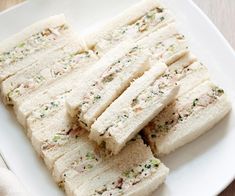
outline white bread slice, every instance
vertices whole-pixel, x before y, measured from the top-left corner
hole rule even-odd
[[[74,34],[71,29],[69,25],[66,21],[64,15],[56,15],[58,16],[53,16],[47,19],[42,20],[30,26],[8,39],[2,42],[0,46],[0,81],[2,81],[8,77],[14,74],[21,69],[31,65],[31,64],[44,55],[49,51],[53,50],[67,43],[70,35]]]
[[[157,116],[144,128],[143,133],[148,143],[149,143],[154,154],[159,156],[167,154],[182,146],[187,143],[192,141],[210,129],[218,123],[231,109],[231,105],[226,95],[223,90],[219,88],[209,81],[206,81],[182,96],[178,97],[176,101],[167,107]]]
[[[91,127],[91,131],[89,137],[94,140],[100,145],[103,141],[107,149],[111,151],[113,154],[117,154],[125,145],[127,141],[131,139],[169,103],[174,99],[178,92],[179,88],[175,83],[174,79],[165,77],[163,75],[165,72],[167,67],[163,64],[158,64],[132,83],[129,88],[108,107],[94,123]]]
[[[80,135],[84,133],[84,130],[76,126],[76,125],[66,111],[65,106],[58,111],[53,115],[50,116],[43,120],[41,125],[31,130],[31,141],[34,148],[43,159],[49,169],[51,169],[54,163],[57,159],[76,147],[79,139],[80,139]]]
[[[81,40],[72,36],[68,44],[49,53],[46,57],[35,62],[29,67],[21,70],[11,77],[7,78],[6,80],[1,83],[1,92],[3,100],[6,104],[13,104],[20,97],[26,97],[27,95],[43,86],[47,86],[59,78],[66,75],[75,69],[79,69],[92,63],[98,59],[94,53],[90,50],[85,50],[81,44]]]
[[[85,36],[85,41],[88,46],[93,48],[100,53],[104,53],[116,44],[120,43],[122,41],[127,40],[131,38],[136,40],[141,38],[153,31],[159,29],[163,26],[173,21],[173,17],[172,17],[171,13],[155,0],[145,0],[131,7],[112,19],[103,26],[96,30]]]
[[[87,179],[74,190],[66,193],[69,195],[77,195],[81,196],[90,195],[137,195],[148,195],[158,188],[158,186],[163,183],[169,171],[158,159],[154,158],[149,148],[148,148],[142,143],[133,141],[133,146],[127,146],[121,153],[116,156],[116,161],[114,157],[114,162],[110,161],[110,169],[101,170],[99,174],[97,174],[91,178]]]
[[[197,61],[197,59],[191,52],[187,51],[183,56],[178,59],[173,63],[168,66],[170,72],[176,74],[177,76],[178,72],[178,69],[182,70],[182,69],[186,68],[190,65],[196,61]]]
[[[84,128],[89,129],[91,125],[100,114],[127,88],[134,79],[142,75],[149,67],[147,59],[148,59],[148,54],[144,53],[144,51],[137,47],[135,43],[125,43],[127,44],[122,44],[117,47],[108,58],[102,58],[96,65],[97,69],[89,71],[86,75],[85,80],[81,82],[66,100],[67,107],[70,114],[73,118],[76,115]]]

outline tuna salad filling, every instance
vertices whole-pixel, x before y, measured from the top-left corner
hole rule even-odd
[[[116,179],[111,182],[109,182],[98,188],[93,191],[95,192],[88,194],[93,196],[102,195],[124,195],[125,192],[131,187],[139,183],[145,179],[149,177],[154,173],[156,173],[160,164],[160,160],[152,158],[146,161],[133,168],[123,171]]]
[[[178,103],[178,99],[172,104],[170,105],[158,115],[158,117],[151,122],[149,124],[145,129],[150,132],[150,140],[154,140],[155,139],[163,136],[167,134],[168,132],[176,130],[178,124],[182,123],[195,114],[206,108],[210,105],[215,103],[219,98],[221,96],[225,93],[224,92],[223,90],[215,86],[211,88],[208,92],[200,95],[192,100],[191,101],[191,102],[186,104],[182,104]]]

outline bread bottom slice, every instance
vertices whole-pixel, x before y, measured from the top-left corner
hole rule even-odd
[[[68,160],[68,157],[72,155],[75,156],[75,160],[70,158],[70,165],[66,164],[64,172],[61,173],[65,187],[67,195],[82,195],[83,189],[87,189],[87,184],[92,183],[92,185],[100,182],[93,181],[93,179],[100,178],[101,176],[101,181],[105,180],[110,181],[109,176],[114,170],[118,174],[123,175],[128,178],[132,178],[131,182],[136,185],[134,190],[137,189],[140,191],[144,189],[148,185],[146,185],[145,181],[152,180],[158,178],[158,182],[162,181],[160,171],[164,171],[164,178],[168,172],[168,168],[164,168],[159,169],[158,175],[155,175],[155,171],[150,170],[153,164],[158,164],[161,162],[158,160],[153,158],[152,154],[149,148],[145,145],[140,137],[138,137],[133,140],[127,143],[127,145],[118,155],[112,156],[103,155],[94,165],[94,161],[92,159],[88,159],[85,163],[80,159],[82,158],[74,154],[75,150],[69,154],[67,154],[58,160],[55,165],[59,162],[62,167],[64,161]],[[144,175],[136,178],[134,176],[131,169],[139,166],[142,164],[143,169],[144,167],[148,178],[144,177]],[[149,182],[146,184],[152,183],[153,185],[150,189],[155,190],[159,184],[155,184],[156,180]],[[84,168],[91,163],[92,166],[85,170],[80,168]],[[89,187],[87,194],[91,190]],[[83,160],[88,157],[83,157]],[[80,151],[84,151],[81,148]],[[132,191],[130,188],[130,194]]]
[[[91,131],[89,137],[94,140],[100,145],[103,141],[105,144],[107,149],[111,151],[114,154],[116,154],[125,146],[126,142],[133,138],[147,123],[151,120],[168,104],[173,100],[175,96],[178,92],[178,87],[175,83],[173,79],[165,77],[164,73],[167,67],[163,64],[159,64],[154,67],[148,71],[141,77],[134,81],[127,90],[110,105],[106,110],[95,122],[91,127]]]
[[[205,82],[198,86],[193,89],[184,95],[180,97],[178,97],[176,101],[167,107],[155,118],[144,128],[143,133],[145,137],[155,155],[159,156],[167,154],[184,145],[192,141],[217,124],[231,109],[231,105],[224,91],[209,81],[205,81]]]

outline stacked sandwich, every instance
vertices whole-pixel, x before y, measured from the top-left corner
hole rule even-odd
[[[63,15],[58,15],[34,24],[1,44],[0,49],[0,68],[1,96],[4,103],[13,107],[19,123],[23,126],[37,153],[41,156],[56,182],[66,191],[67,195],[147,195],[154,191],[165,179],[169,170],[156,156],[167,154],[179,147],[193,140],[215,125],[229,112],[231,106],[223,90],[210,81],[208,71],[189,50],[184,36],[176,28],[173,17],[170,11],[154,0],[146,0],[134,6],[113,19],[104,26],[82,38],[78,38],[66,21]]]

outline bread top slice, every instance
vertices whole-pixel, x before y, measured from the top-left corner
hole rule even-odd
[[[90,128],[90,126],[101,113],[127,88],[132,80],[138,77],[144,73],[149,67],[147,60],[148,58],[148,54],[145,54],[143,50],[141,50],[137,47],[135,43],[126,43],[120,45],[114,50],[106,58],[102,58],[96,65],[97,69],[91,71],[86,74],[84,81],[77,85],[76,90],[68,97],[66,101],[68,110],[72,117],[76,115],[81,123],[81,125],[88,129]]]
[[[105,172],[100,171],[100,173],[90,179],[85,181],[82,185],[77,187],[72,193],[71,195],[111,195],[122,195],[135,194],[135,189],[139,191],[145,189],[149,182],[148,181],[154,181],[155,183],[148,193],[149,193],[156,189],[159,184],[154,180],[154,177],[161,178],[161,184],[168,173],[168,169],[157,159],[152,156],[151,150],[140,141],[131,141],[132,143],[125,148],[121,153],[116,156],[113,163],[108,170],[106,168]],[[162,176],[161,171],[163,171],[163,179]],[[145,186],[141,185],[145,184]]]
[[[38,22],[28,27],[22,31],[10,38],[2,42],[0,46],[0,81],[2,81],[8,77],[15,74],[18,71],[25,67],[29,66],[47,52],[65,44],[67,42],[70,35],[74,34],[71,29],[69,24],[66,21],[64,15],[57,15],[44,20]]]
[[[169,65],[168,64],[169,70],[169,71],[175,74],[178,74],[178,69],[182,70],[186,68],[190,65],[196,61],[197,61],[197,58],[189,51],[187,51],[187,52],[174,62]]]
[[[107,149],[111,151],[114,154],[116,154],[125,146],[126,142],[133,138],[140,130],[162,110],[164,106],[174,99],[177,93],[179,88],[175,82],[172,78],[165,77],[164,73],[167,67],[163,64],[158,64],[132,83],[129,88],[108,107],[94,123],[91,127],[91,132],[89,136],[92,139],[96,141],[100,144],[104,141]]]
[[[6,104],[13,104],[20,97],[25,97],[34,91],[45,85],[49,85],[56,80],[66,75],[75,69],[81,69],[86,66],[98,60],[98,57],[90,50],[85,50],[81,43],[81,40],[74,37],[71,37],[69,41],[66,45],[59,48],[54,51],[50,52],[46,57],[35,62],[31,66],[21,70],[11,77],[2,82],[1,87],[1,92],[3,99]]]
[[[158,155],[166,154],[187,143],[193,140],[204,132],[211,128],[213,126],[227,114],[231,107],[231,106],[223,90],[215,85],[209,81],[205,81],[205,82],[197,86],[190,91],[183,95],[177,98],[176,101],[169,105],[144,128],[143,132],[154,153]]]
[[[142,1],[139,3],[128,9],[112,19],[103,26],[89,34],[85,36],[85,41],[88,46],[93,48],[100,53],[104,53],[114,46],[122,41],[127,40],[131,38],[137,40],[151,32],[160,28],[173,20],[171,13],[165,8],[155,0],[148,0],[146,1]]]

